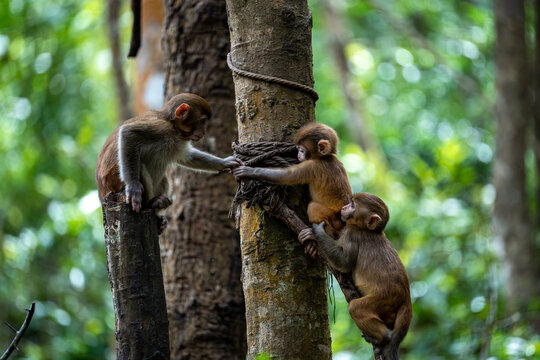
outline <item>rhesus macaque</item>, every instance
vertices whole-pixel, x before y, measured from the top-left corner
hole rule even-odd
[[[308,184],[311,197],[311,201],[308,206],[307,212],[310,223],[319,223],[323,221],[327,224],[327,230],[330,235],[337,237],[344,224],[341,219],[339,213],[342,207],[347,204],[352,194],[346,171],[336,156],[338,141],[338,137],[334,129],[319,123],[314,122],[304,125],[298,132],[295,139],[298,149],[298,159],[301,163],[285,168],[253,168],[246,166],[239,166],[232,170],[236,178],[252,178],[282,185],[291,185]]]
[[[207,122],[211,116],[211,109],[206,100],[195,94],[184,93],[175,96],[166,103],[161,111],[150,111],[126,121],[113,131],[105,143],[98,157],[96,172],[96,178],[100,201],[108,192],[120,192],[125,189],[127,204],[131,204],[133,210],[139,212],[142,207],[161,209],[168,207],[172,202],[167,195],[169,185],[166,175],[166,170],[169,165],[175,162],[185,167],[201,170],[217,171],[237,166],[242,163],[232,156],[223,159],[196,149],[191,145],[191,141],[198,141],[205,135]]]
[[[366,193],[354,194],[350,202],[341,209],[341,217],[346,224],[337,242],[326,234],[323,223],[313,225],[313,229],[308,228],[301,231],[298,238],[301,243],[315,239],[318,245],[318,251],[325,256],[333,267],[344,273],[352,272],[353,281],[363,296],[350,302],[348,308],[350,315],[367,340],[381,348],[386,360],[398,359],[398,347],[407,333],[412,317],[412,309],[408,277],[405,269],[396,251],[386,237],[383,231],[389,219],[388,208],[379,197]]]

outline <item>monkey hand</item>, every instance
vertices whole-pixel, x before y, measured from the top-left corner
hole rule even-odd
[[[230,156],[228,157],[223,159],[223,161],[222,166],[223,166],[222,170],[228,168],[233,169],[243,165],[242,161],[234,156]]]
[[[310,228],[306,228],[302,230],[301,230],[299,234],[298,235],[298,239],[301,244],[305,244],[308,241],[314,241],[316,240],[312,229]]]
[[[125,192],[126,194],[126,204],[131,204],[133,210],[138,213],[140,212],[142,204],[142,199],[143,185],[138,181],[134,181],[136,182],[126,184]]]
[[[241,178],[250,177],[254,175],[254,169],[248,166],[245,166],[241,165],[231,170],[233,174],[236,178]]]
[[[324,221],[318,224],[313,224],[312,227],[315,237],[322,236],[326,235],[325,228],[325,223]]]

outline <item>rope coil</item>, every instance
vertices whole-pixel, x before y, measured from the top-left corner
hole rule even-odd
[[[232,145],[234,155],[242,161],[246,166],[255,167],[286,167],[298,163],[296,144],[287,142],[262,142],[240,143],[236,140]],[[265,205],[271,208],[276,208],[282,205],[285,201],[287,197],[287,186],[273,184],[263,181],[251,179],[245,179],[239,183],[238,189],[232,204],[231,211],[246,201],[246,207],[248,208],[254,205]]]
[[[228,53],[227,58],[227,64],[230,69],[235,73],[242,76],[256,80],[260,80],[268,82],[275,83],[299,90],[306,93],[312,97],[314,101],[318,101],[319,97],[318,93],[310,86],[284,79],[272,76],[260,74],[255,73],[239,69],[233,63],[231,57],[231,53]]]

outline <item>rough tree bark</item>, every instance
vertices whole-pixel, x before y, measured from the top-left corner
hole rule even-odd
[[[525,42],[525,16],[523,0],[496,0],[494,4],[497,37],[495,49],[497,100],[496,98],[495,113],[497,121],[496,146],[493,181],[496,192],[494,208],[494,233],[503,261],[503,273],[509,302],[513,309],[525,311],[532,298],[538,295],[539,289],[538,263],[527,203],[525,157],[528,124],[531,114],[528,92],[527,53]]]
[[[242,274],[246,304],[248,358],[253,359],[258,354],[267,352],[275,359],[331,359],[331,353],[325,269],[322,263],[309,259],[304,253],[294,234],[281,222],[259,208],[243,208],[240,223],[243,273]],[[285,0],[263,1],[227,0],[232,61],[240,69],[290,80],[309,86],[313,86],[311,37],[312,18],[306,1],[289,1]],[[240,142],[275,141],[292,141],[295,133],[306,122],[314,120],[314,101],[308,94],[279,85],[235,76],[236,106]],[[298,192],[291,194],[291,204],[296,212],[302,210],[297,206],[301,198]]]
[[[165,249],[163,258],[171,337],[171,353],[173,359],[245,359],[246,345],[244,303],[240,279],[241,263],[238,235],[233,220],[228,218],[228,211],[236,189],[236,182],[230,174],[217,174],[199,173],[183,169],[177,169],[171,173],[173,188],[173,203],[169,212],[169,226],[162,238]],[[183,92],[195,92],[207,99],[213,110],[213,115],[208,127],[208,134],[195,146],[220,156],[231,155],[231,143],[237,136],[234,112],[234,92],[232,78],[226,64],[226,56],[230,45],[225,6],[222,0],[189,1],[167,0],[163,43],[166,62],[166,97]]]
[[[115,311],[116,359],[121,360],[154,359],[169,359],[169,344],[167,315],[160,259],[160,251],[157,232],[158,228],[157,219],[153,210],[144,210],[140,213],[133,212],[121,194],[111,193],[104,198],[103,209],[108,271]]]

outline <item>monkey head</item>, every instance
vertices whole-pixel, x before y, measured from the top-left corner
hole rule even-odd
[[[174,124],[175,128],[178,129],[183,139],[187,140],[198,141],[206,134],[206,125],[211,116],[211,108],[207,101],[203,98],[195,94],[183,93],[184,94],[179,94],[170,99],[164,107],[165,117]]]
[[[389,219],[389,212],[387,207],[383,200],[373,194],[365,193],[356,193],[351,199],[350,203],[342,207],[341,212],[341,218],[348,225],[357,225],[360,229],[375,232],[382,232],[384,229]]]
[[[315,122],[311,122],[302,127],[297,133],[295,141],[298,147],[298,160],[302,162],[304,160],[321,158],[325,156],[335,155],[337,153],[338,137],[335,131],[331,127]]]

